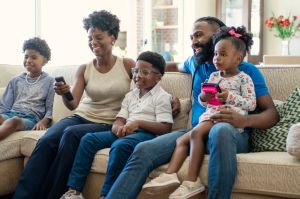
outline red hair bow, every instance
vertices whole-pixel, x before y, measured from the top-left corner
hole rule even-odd
[[[234,29],[232,29],[228,31],[229,34],[237,38],[240,38],[242,35],[238,33],[236,33]]]

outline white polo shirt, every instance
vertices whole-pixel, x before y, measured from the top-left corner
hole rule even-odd
[[[159,84],[156,84],[150,91],[140,98],[139,96],[140,90],[136,88],[126,94],[121,106],[121,110],[119,112],[116,117],[121,117],[129,121],[141,120],[153,122],[162,122],[173,123],[171,103],[172,96],[161,88]]]

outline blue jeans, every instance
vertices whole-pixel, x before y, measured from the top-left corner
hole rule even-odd
[[[112,186],[124,167],[128,159],[132,153],[136,145],[141,142],[152,139],[156,136],[155,135],[146,131],[139,129],[134,133],[118,139],[118,137],[110,131],[100,132],[95,133],[91,134],[89,133],[83,137],[80,143],[75,159],[72,170],[70,174],[68,182],[68,186],[78,191],[82,192],[86,179],[86,178],[89,173],[94,157],[98,150],[111,147],[109,155],[109,160],[105,179],[101,194],[102,196],[106,196]]]
[[[80,140],[86,133],[91,132],[103,131],[111,129],[111,125],[105,124],[96,124],[85,119],[77,115],[72,115],[74,116],[67,117],[61,120],[48,129],[46,133],[41,137],[31,155],[23,172],[20,177],[13,199],[50,199],[59,198],[67,189],[67,181]]]
[[[227,123],[219,123],[214,125],[209,134],[207,146],[209,148],[210,154],[208,177],[209,180],[208,185],[209,199],[225,199],[230,197],[236,174],[237,163],[236,158],[236,153],[243,153],[249,151],[248,137],[249,137],[247,133],[240,133],[231,125]],[[180,130],[164,135],[158,137],[152,140],[141,143],[137,145],[133,153],[129,159],[125,167],[112,187],[106,198],[107,199],[136,199],[142,187],[151,171],[160,166],[169,162],[170,160],[176,145],[176,139],[184,134],[187,130]]]

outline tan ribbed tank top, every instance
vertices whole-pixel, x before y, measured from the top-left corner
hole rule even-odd
[[[101,73],[97,71],[93,63],[93,61],[87,64],[84,75],[86,85],[85,90],[85,96],[77,108],[76,113],[82,117],[90,121],[98,123],[104,123],[111,124],[114,122],[116,114],[120,111],[121,103],[125,95],[129,90],[131,80],[127,72],[123,63],[123,58],[117,57],[116,62],[110,71],[106,73]]]

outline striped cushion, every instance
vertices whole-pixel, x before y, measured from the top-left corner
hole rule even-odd
[[[275,105],[280,116],[280,121],[276,125],[271,128],[267,129],[255,129],[252,135],[252,151],[256,152],[265,151],[286,151],[286,142],[287,134],[291,126],[296,123],[300,122],[300,91],[297,87],[292,93],[286,100],[284,103]]]

